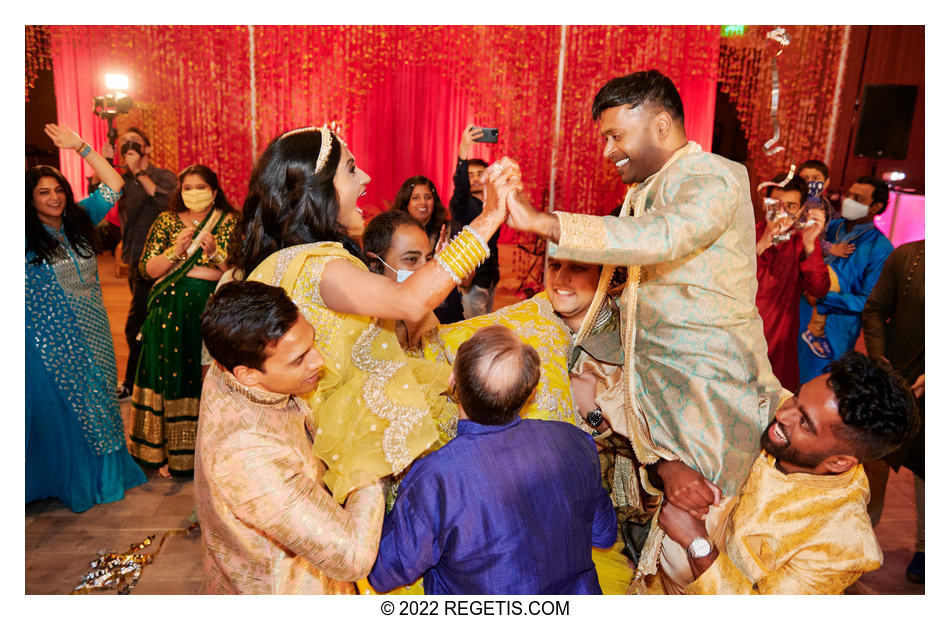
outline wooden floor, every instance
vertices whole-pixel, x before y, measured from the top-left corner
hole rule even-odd
[[[25,506],[25,593],[30,594],[67,594],[76,586],[92,561],[103,551],[124,552],[150,535],[158,536],[148,551],[155,551],[164,532],[186,527],[193,508],[193,484],[191,480],[183,481],[150,477],[147,483],[130,490],[122,501],[94,506],[85,513],[75,514],[56,499],[34,501]],[[924,586],[910,583],[904,578],[904,571],[913,554],[915,519],[912,475],[905,469],[889,479],[883,516],[876,530],[885,558],[882,568],[865,576],[847,592],[853,594],[924,594]],[[132,594],[192,594],[197,592],[201,579],[200,535],[193,530],[187,533],[171,535],[152,564],[145,568]],[[113,258],[104,255],[100,260],[100,276],[114,340],[119,369],[124,369],[127,352],[123,329],[130,296],[126,280],[115,276]],[[516,301],[518,281],[509,276],[500,283],[495,302],[496,308]],[[512,246],[501,246],[501,264],[505,265],[515,250]],[[121,408],[128,429],[129,404]]]

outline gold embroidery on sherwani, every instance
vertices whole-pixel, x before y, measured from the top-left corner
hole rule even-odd
[[[202,400],[195,468],[195,500],[201,527],[205,578],[202,590],[208,593],[289,594],[355,594],[353,582],[367,575],[374,561],[382,525],[384,506],[382,488],[376,484],[352,492],[344,508],[334,501],[321,482],[324,467],[312,454],[306,428],[308,409],[303,400],[243,386],[231,374],[214,364],[207,374]]]
[[[775,467],[775,458],[763,452],[756,461],[740,495],[738,503],[726,525],[725,544],[713,565],[685,589],[688,594],[840,594],[863,574],[880,566],[883,556],[866,511],[869,489],[862,465],[838,475],[784,474]]]
[[[598,228],[592,242],[570,236],[548,246],[554,258],[628,266],[628,285],[624,292],[625,408],[630,439],[640,463],[653,463],[659,458],[684,460],[729,495],[735,495],[754,459],[758,437],[781,400],[781,389],[768,364],[761,324],[755,305],[754,223],[746,171],[739,165],[705,153],[692,141],[675,153],[660,171],[627,193],[624,206],[635,217],[603,218],[578,215],[566,219],[587,218],[604,222],[603,238]],[[642,573],[654,573],[662,537],[656,527],[641,556]],[[581,229],[576,222],[568,225],[572,232]],[[644,489],[652,489],[641,474]]]

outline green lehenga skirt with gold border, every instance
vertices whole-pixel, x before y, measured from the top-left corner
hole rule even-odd
[[[143,343],[132,396],[131,454],[140,465],[147,468],[159,468],[168,462],[170,474],[177,476],[192,476],[193,472],[199,401],[202,386],[200,318],[207,302],[217,283],[184,276],[150,299],[148,313],[141,332]]]

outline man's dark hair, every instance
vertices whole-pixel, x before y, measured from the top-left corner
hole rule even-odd
[[[810,168],[818,171],[823,175],[826,180],[830,177],[830,172],[828,166],[822,161],[815,159],[811,159],[803,162],[798,166],[798,173],[801,174],[802,169]]]
[[[786,191],[797,191],[800,196],[800,203],[803,204],[808,196],[808,184],[802,177],[795,175],[782,187],[769,186],[767,189],[767,196],[771,197],[774,190],[779,189]],[[781,183],[787,178],[787,173],[780,173],[772,179],[772,183]]]
[[[469,167],[473,164],[482,166],[483,168],[487,168],[489,164],[484,160],[479,158],[472,158],[468,160],[469,164]]]
[[[832,428],[836,437],[850,446],[855,457],[862,462],[880,459],[896,449],[915,434],[919,425],[919,417],[914,399],[903,378],[887,364],[852,350],[847,352],[839,359],[831,363],[828,383],[835,395],[842,424]]]
[[[592,108],[592,118],[596,121],[606,109],[625,105],[634,108],[640,105],[653,106],[665,109],[676,122],[684,123],[684,109],[680,95],[671,79],[656,70],[633,72],[628,75],[611,79],[600,90],[595,97]]]
[[[144,141],[146,146],[152,146],[146,134],[139,128],[134,126],[127,129],[125,133],[135,133],[139,135]]]
[[[538,383],[540,376],[540,358],[532,346],[523,343],[513,331],[501,325],[493,325],[479,330],[459,347],[454,366],[455,386],[456,395],[467,416],[476,423],[487,425],[505,425],[516,417]]]
[[[225,284],[210,297],[201,319],[202,336],[210,356],[230,371],[241,365],[261,371],[267,356],[266,348],[273,345],[298,321],[299,310],[282,288],[270,286],[256,281],[235,281]]]
[[[385,269],[380,259],[388,252],[392,244],[392,239],[397,229],[403,226],[415,227],[424,232],[425,228],[405,210],[392,210],[383,212],[373,217],[366,226],[362,237],[364,260],[370,271],[379,274],[383,274]],[[370,256],[371,252],[376,258]]]
[[[866,175],[857,178],[853,183],[870,185],[873,187],[872,196],[872,204],[877,203],[882,203],[883,207],[877,215],[883,214],[887,209],[889,197],[889,189],[887,183],[881,179],[873,176]]]

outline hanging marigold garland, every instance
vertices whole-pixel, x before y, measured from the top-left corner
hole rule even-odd
[[[722,38],[719,48],[719,77],[722,91],[727,94],[735,105],[740,124],[748,141],[749,160],[747,164],[752,175],[765,180],[807,159],[821,158],[827,141],[831,139],[830,131],[838,64],[843,50],[843,26],[784,26],[792,43],[778,56],[781,95],[778,113],[778,118],[785,150],[769,157],[761,147],[773,136],[769,104],[772,85],[770,63],[776,52],[766,49],[767,35],[775,26],[749,26],[742,36]]]
[[[40,71],[51,69],[50,36],[47,26],[37,25],[25,25],[25,100],[29,102],[29,94],[36,82]]]

